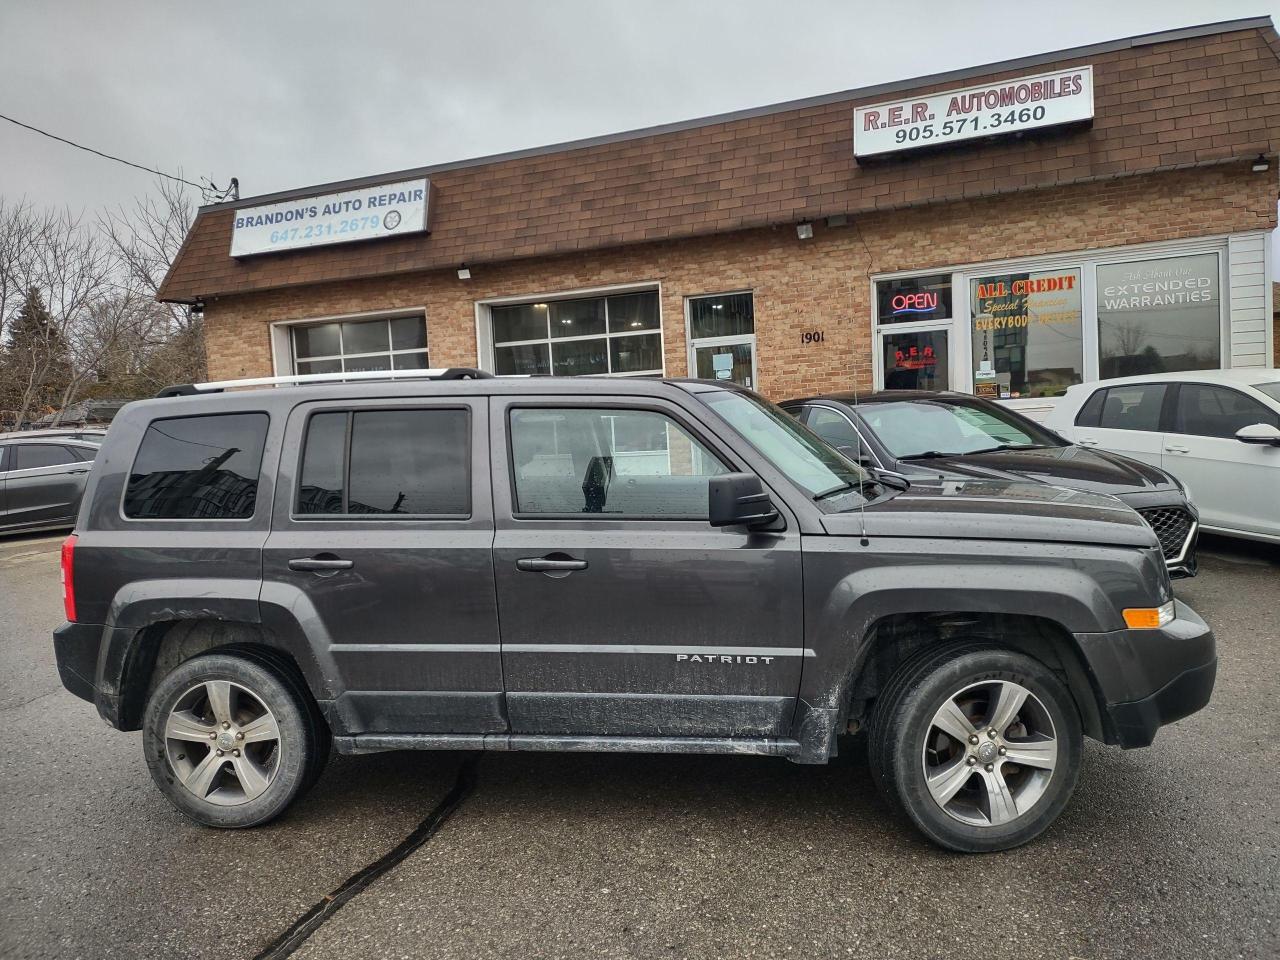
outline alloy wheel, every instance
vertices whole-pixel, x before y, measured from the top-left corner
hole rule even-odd
[[[261,698],[247,687],[231,681],[210,680],[192,686],[177,699],[165,722],[164,733],[166,755],[170,766],[180,783],[194,796],[203,801],[223,806],[239,805],[260,797],[271,784],[279,767],[280,753],[280,730],[274,715]]]
[[[964,823],[979,826],[1002,826],[1027,814],[1044,795],[1059,759],[1059,742],[1049,713],[1039,698],[1027,688],[1013,681],[991,680],[970,684],[949,697],[935,712],[924,740],[923,763],[925,778],[931,797],[948,815]]]

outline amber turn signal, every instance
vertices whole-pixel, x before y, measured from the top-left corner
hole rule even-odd
[[[1123,617],[1128,627],[1132,629],[1157,629],[1166,625],[1174,619],[1174,602],[1170,601],[1157,608],[1128,608],[1123,611]]]

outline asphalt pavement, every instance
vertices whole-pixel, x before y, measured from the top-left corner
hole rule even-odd
[[[1211,538],[1203,543],[1201,576],[1176,588],[1218,632],[1220,667],[1215,699],[1206,710],[1162,731],[1151,749],[1126,752],[1089,743],[1080,784],[1066,812],[1041,840],[1010,853],[969,858],[934,849],[889,813],[869,784],[863,743],[853,737],[829,767],[808,767],[770,758],[489,754],[477,759],[475,786],[434,834],[324,917],[293,955],[300,958],[495,957],[759,957],[1205,958],[1280,957],[1280,549]],[[91,706],[61,690],[48,634],[62,619],[57,573],[59,536],[0,539],[0,740],[7,760],[0,784],[0,957],[255,957],[349,878],[398,848],[453,788],[466,755],[409,753],[335,759],[311,794],[276,824],[250,831],[220,832],[189,825],[152,787],[141,756],[140,736],[106,729]]]

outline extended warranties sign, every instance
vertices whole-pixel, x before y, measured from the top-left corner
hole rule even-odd
[[[426,232],[430,193],[430,180],[422,178],[309,197],[235,210],[230,254],[235,257],[358,241],[408,233]]]

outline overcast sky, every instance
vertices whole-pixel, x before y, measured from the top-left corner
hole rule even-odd
[[[0,112],[135,162],[222,185],[235,174],[245,196],[631,129],[1156,31],[1233,18],[1280,13],[1275,0],[1105,0],[1003,3],[740,0],[540,0],[536,2],[391,2],[334,0],[195,3],[184,0],[0,0]],[[149,175],[72,149],[0,121],[0,194],[88,210],[129,201],[151,187]]]

